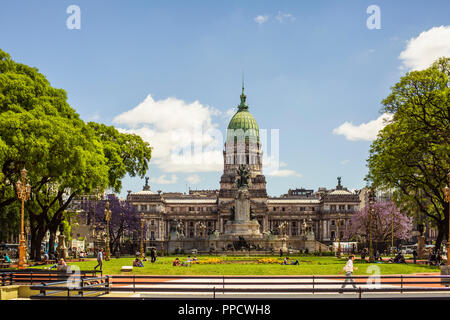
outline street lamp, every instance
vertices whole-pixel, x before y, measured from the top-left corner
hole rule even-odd
[[[337,228],[338,244],[337,257],[340,258],[341,258],[341,244],[340,240],[341,242],[340,235],[340,221],[341,223],[340,216],[340,212],[338,212],[338,219]]]
[[[369,192],[369,262],[373,263],[375,261],[374,258],[373,246],[372,237],[372,221],[374,212],[375,194],[373,187],[372,186]]]
[[[26,242],[27,256],[29,257],[30,252],[29,251],[29,241],[30,229],[30,225],[28,220],[26,227],[25,226],[26,234]]]
[[[197,224],[197,228],[200,234],[197,234],[201,237],[204,237],[205,235],[204,230],[205,232],[206,226],[203,222],[198,222]]]
[[[393,202],[391,198],[392,208],[392,213],[391,230],[391,253],[394,254],[394,223],[394,210],[395,210]]]
[[[445,200],[448,204],[449,210],[448,215],[449,213],[449,229],[448,233],[447,252],[447,266],[450,266],[450,187],[449,189],[450,183],[450,171],[447,175],[447,186],[443,188],[444,196],[445,196]]]
[[[22,181],[17,181],[16,186],[18,198],[22,201],[21,212],[21,230],[20,235],[19,254],[18,269],[22,269],[26,267],[26,260],[25,249],[26,251],[24,232],[24,202],[30,198],[31,192],[31,187],[26,181],[27,171],[25,168],[21,170],[21,175]]]
[[[105,212],[105,219],[107,223],[106,238],[106,245],[105,260],[108,261],[110,260],[110,236],[109,225],[111,217],[112,211],[111,213],[109,201],[107,201],[105,205],[104,214]]]
[[[144,257],[144,245],[143,241],[144,233],[144,213],[142,213],[141,216],[141,231],[140,248],[140,258],[143,259]]]

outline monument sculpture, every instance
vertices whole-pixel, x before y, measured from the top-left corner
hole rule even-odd
[[[67,259],[68,257],[68,250],[65,243],[65,237],[64,233],[63,235],[64,229],[62,226],[60,229],[60,233],[58,237],[58,246],[56,250],[59,260],[60,258]]]
[[[223,236],[226,238],[246,237],[255,238],[261,238],[260,227],[259,223],[255,220],[251,220],[250,213],[251,210],[250,205],[250,194],[248,188],[250,184],[250,170],[245,165],[241,165],[237,170],[236,185],[238,189],[235,198],[235,204],[232,208],[230,218],[225,225],[225,232]]]

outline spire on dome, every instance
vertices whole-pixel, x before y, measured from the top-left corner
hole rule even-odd
[[[248,107],[245,102],[246,102],[246,96],[244,92],[244,74],[242,74],[242,92],[240,96],[240,101],[241,99],[240,106],[239,104],[238,109],[239,111],[244,110],[248,110]]]

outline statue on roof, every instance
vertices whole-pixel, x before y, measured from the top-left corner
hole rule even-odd
[[[145,181],[146,181],[144,186],[143,189],[145,191],[151,190],[150,189],[150,187],[148,183],[149,179],[149,177],[145,177]]]
[[[338,178],[337,176],[338,184],[336,188],[338,190],[342,190],[341,179],[340,175]]]

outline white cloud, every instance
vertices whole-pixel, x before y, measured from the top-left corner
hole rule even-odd
[[[302,177],[302,175],[293,170],[283,169],[285,170],[276,170],[266,174],[269,176],[274,177],[287,177],[291,176]]]
[[[201,178],[196,174],[195,174],[188,176],[186,179],[186,181],[190,184],[196,184],[200,182],[201,180]]]
[[[269,18],[268,15],[258,15],[258,16],[254,18],[254,21],[259,24],[261,25],[266,22],[267,22]]]
[[[278,13],[275,18],[278,22],[283,23],[287,21],[287,20],[292,21],[296,20],[295,19],[295,17],[288,13],[283,13],[280,11],[278,11]]]
[[[150,179],[150,183],[151,182],[158,184],[173,184],[177,183],[178,179],[178,177],[174,174],[172,174],[170,178],[166,178],[166,175],[164,174],[157,178],[154,178],[154,177]]]
[[[350,122],[346,122],[341,125],[333,130],[333,134],[340,135],[344,135],[347,140],[354,141],[361,140],[370,141],[375,140],[379,131],[385,127],[388,121],[392,120],[392,114],[385,113],[379,117],[375,120],[370,121],[359,125],[354,125]]]
[[[155,101],[149,94],[144,101],[134,108],[115,117],[112,122],[129,128],[120,128],[120,132],[134,133],[140,135],[145,141],[149,142],[152,148],[152,162],[165,172],[192,172],[221,171],[223,166],[223,134],[217,129],[218,124],[213,121],[213,117],[223,114],[218,110],[201,104],[197,101],[188,104],[182,100],[171,97],[163,100]]]
[[[415,38],[410,39],[407,43],[406,49],[400,53],[399,59],[402,60],[402,68],[406,68],[408,70],[422,70],[427,68],[438,58],[443,56],[450,57],[450,26],[442,26],[438,27],[434,27],[429,30],[423,32]]]
[[[340,162],[341,165],[345,165],[349,163],[351,161],[347,159]]]

